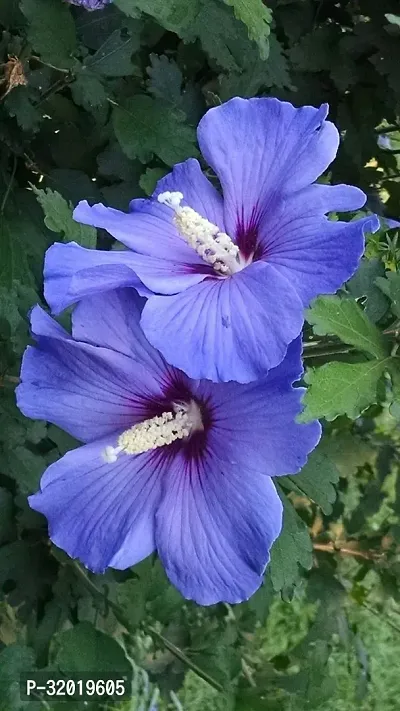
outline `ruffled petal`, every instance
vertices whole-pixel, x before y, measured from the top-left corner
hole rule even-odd
[[[309,106],[297,109],[289,103],[272,98],[249,99],[234,98],[221,106],[209,110],[200,122],[198,130],[199,144],[204,157],[218,175],[223,189],[225,209],[225,223],[229,234],[240,242],[245,239],[249,230],[256,230],[263,218],[273,207],[276,201],[314,182],[326,169],[335,157],[339,143],[338,131],[333,124],[325,120],[329,108],[325,104],[319,109]]]
[[[160,558],[172,583],[180,590],[184,597],[191,599],[202,605],[210,605],[222,601],[229,603],[238,603],[249,598],[260,586],[265,568],[269,560],[270,548],[280,532],[282,523],[282,505],[271,479],[232,465],[224,463],[209,450],[201,459],[187,459],[182,455],[175,456],[167,471],[162,502],[156,514],[156,543]]]
[[[179,368],[193,378],[205,378],[216,382],[233,380],[244,383],[263,377],[269,369],[279,364],[284,357],[289,343],[300,334],[303,323],[302,305],[289,281],[281,278],[276,269],[265,263],[258,262],[226,279],[208,280],[178,295],[166,297],[154,296],[146,302],[142,316],[141,325],[150,343],[162,353],[166,361]]]
[[[83,299],[75,308],[72,315],[72,332],[74,339],[113,350],[123,354],[146,366],[152,371],[157,373],[160,379],[164,379],[170,368],[161,356],[150,344],[145,337],[140,326],[140,318],[145,301],[132,289],[117,289],[112,291]]]
[[[59,426],[78,439],[88,442],[117,431],[125,430],[137,422],[146,418],[148,410],[148,403],[163,396],[165,384],[142,363],[117,352],[75,341],[39,307],[34,307],[31,318],[32,329],[37,342],[37,347],[28,347],[24,355],[21,371],[21,383],[17,389],[17,404],[23,414],[33,419],[47,420]]]
[[[190,159],[182,163],[175,165],[171,173],[166,176],[159,181],[153,196],[155,198],[161,193],[168,191],[173,192],[181,192],[184,197],[181,204],[189,206],[202,216],[206,218],[211,222],[219,227],[220,231],[224,231],[223,201],[221,196],[202,172],[199,164],[196,159]]]
[[[56,243],[47,250],[44,267],[44,295],[53,313],[57,314],[86,296],[122,287],[132,287],[138,290],[141,295],[146,296],[151,293],[140,281],[135,272],[136,261],[133,254],[128,251],[102,251],[83,248],[73,242],[66,244]]]
[[[223,458],[225,462],[244,467],[265,475],[274,476],[297,473],[306,463],[308,455],[318,444],[321,434],[321,425],[316,421],[306,424],[299,424],[295,421],[302,409],[301,401],[305,388],[292,387],[292,383],[298,380],[302,374],[301,347],[301,339],[298,338],[288,346],[287,354],[279,366],[269,371],[267,377],[246,385],[235,383],[223,384],[212,384],[202,380],[197,391],[199,398],[210,403],[213,426],[208,436],[213,445],[213,451]]]
[[[113,464],[106,463],[101,455],[107,445],[115,445],[117,441],[107,438],[73,450],[48,468],[41,481],[41,491],[29,498],[30,507],[48,517],[50,539],[73,558],[78,558],[94,573],[102,573],[108,566],[123,568],[133,565],[149,555],[154,549],[154,515],[161,496],[161,482],[157,474],[158,456],[151,452],[135,456],[122,456]]]

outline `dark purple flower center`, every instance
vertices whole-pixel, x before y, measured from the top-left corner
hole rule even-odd
[[[203,428],[192,432],[188,438],[178,440],[165,447],[165,455],[172,456],[179,452],[183,453],[186,460],[197,460],[201,457],[205,450],[209,431],[213,425],[212,408],[210,401],[205,398],[200,398],[192,393],[190,388],[178,374],[174,374],[173,378],[167,385],[165,391],[164,396],[159,399],[155,398],[149,398],[145,410],[145,419],[149,419],[157,416],[161,416],[163,412],[173,411],[176,404],[188,405],[194,402],[200,411]]]
[[[249,218],[244,216],[244,208],[242,207],[241,215],[238,215],[236,226],[235,240],[240,250],[242,256],[247,260],[256,261],[261,258],[262,254],[261,246],[258,241],[258,236],[260,220],[260,215],[258,205],[253,207]]]

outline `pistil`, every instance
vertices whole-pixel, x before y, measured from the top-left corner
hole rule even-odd
[[[158,201],[174,210],[175,214],[174,219],[175,224],[180,234],[186,242],[190,246],[199,254],[206,263],[210,264],[219,275],[227,276],[240,270],[245,265],[241,264],[239,248],[226,233],[220,231],[217,225],[212,223],[188,206],[181,207],[180,203],[183,199],[183,194],[179,192],[171,192],[167,191],[158,195]]]
[[[120,435],[116,447],[107,446],[102,453],[103,459],[108,463],[116,462],[120,454],[134,455],[168,445],[177,440],[187,438],[196,430],[203,429],[200,410],[195,401],[188,403],[173,404],[173,411],[167,411],[158,416],[146,420],[131,427]]]

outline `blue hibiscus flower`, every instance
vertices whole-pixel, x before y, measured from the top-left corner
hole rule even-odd
[[[159,182],[152,200],[133,200],[128,214],[98,204],[92,207],[82,201],[75,210],[75,220],[105,229],[129,249],[110,253],[83,250],[76,245],[54,245],[47,254],[45,296],[56,312],[87,294],[120,286],[143,284],[140,292],[148,297],[140,323],[149,341],[163,354],[166,360],[192,377],[221,381],[249,382],[259,378],[282,361],[289,343],[301,333],[304,309],[318,294],[335,292],[356,270],[364,247],[364,231],[379,229],[379,221],[374,215],[351,222],[329,221],[327,212],[355,210],[363,205],[367,196],[354,186],[314,184],[335,157],[339,142],[338,130],[326,119],[328,106],[297,108],[275,99],[235,99],[207,112],[198,126],[198,140],[204,157],[219,178],[223,196],[203,174],[196,159],[177,165],[170,174]]]
[[[125,570],[156,550],[171,581],[188,598],[205,605],[222,601],[236,603],[248,598],[260,586],[272,544],[282,530],[282,505],[271,477],[299,471],[320,438],[320,423],[298,424],[294,421],[301,408],[302,389],[291,385],[302,373],[300,340],[293,341],[283,362],[260,381],[251,385],[221,384],[189,379],[184,373],[170,366],[148,342],[139,326],[143,301],[133,289],[122,289],[84,299],[73,312],[72,337],[38,306],[33,309],[31,323],[36,345],[28,348],[24,356],[17,396],[19,408],[26,416],[55,423],[85,444],[49,466],[41,481],[41,490],[29,498],[31,507],[47,516],[51,541],[98,574],[110,567]]]

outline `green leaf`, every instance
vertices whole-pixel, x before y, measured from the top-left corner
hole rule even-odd
[[[138,95],[127,100],[124,106],[115,107],[113,115],[114,130],[121,147],[128,157],[132,159],[137,158],[144,163],[149,162],[154,154],[167,164],[171,166],[197,154],[195,143],[196,138],[194,129],[184,123],[185,117],[184,113],[167,106],[163,103],[148,96]]]
[[[175,33],[186,42],[193,42],[198,38],[204,50],[211,57],[216,60],[220,67],[228,71],[239,70],[240,66],[234,56],[234,46],[236,41],[242,34],[242,23],[236,19],[231,8],[224,6],[220,0],[171,0],[167,3],[163,0],[116,0],[116,4],[123,12],[132,17],[138,17],[140,10],[150,15],[163,27]],[[247,18],[265,53],[267,48],[265,21],[255,28],[254,21],[254,8],[260,8],[262,0],[252,0],[250,5],[242,0],[234,0],[241,14]],[[265,12],[269,15],[268,9],[264,8]]]
[[[363,305],[365,314],[375,323],[384,316],[388,309],[388,301],[376,283],[376,278],[384,276],[384,268],[382,263],[378,258],[369,259],[363,258],[360,266],[353,278],[347,283],[347,287],[351,295],[355,298],[365,297],[365,302]]]
[[[38,131],[43,120],[43,116],[39,109],[32,103],[33,96],[28,87],[22,86],[16,86],[8,95],[5,102],[6,109],[10,116],[15,117],[18,124],[23,131],[34,133]]]
[[[154,168],[147,168],[140,178],[139,182],[140,186],[146,195],[150,196],[154,191],[159,180],[166,175],[166,171],[161,168],[158,167]]]
[[[45,190],[35,188],[35,193],[39,202],[43,209],[45,216],[44,220],[47,227],[52,231],[61,234],[66,242],[74,241],[83,247],[92,248],[96,246],[97,233],[95,228],[75,222],[72,217],[73,209],[72,203],[68,203],[59,193],[48,188]]]
[[[311,453],[306,464],[296,476],[281,477],[279,481],[282,486],[286,486],[289,484],[288,488],[298,493],[304,494],[318,505],[322,509],[325,514],[330,514],[332,510],[332,506],[336,499],[337,493],[335,486],[339,480],[339,472],[331,456],[329,439],[323,439],[315,451]]]
[[[386,273],[386,278],[381,277],[377,277],[375,281],[376,284],[386,296],[390,299],[392,312],[400,319],[400,273],[390,271]]]
[[[277,87],[282,88],[293,88],[287,59],[282,47],[273,32],[269,39],[270,48],[268,60],[262,60],[255,45],[250,45],[248,41],[241,38],[236,43],[235,56],[243,68],[239,71],[233,71],[220,76],[220,87],[219,94],[223,102],[235,96],[253,97],[263,88]]]
[[[19,711],[26,706],[21,706],[20,681],[21,674],[31,672],[34,668],[34,654],[33,650],[26,646],[19,644],[14,644],[7,647],[0,652],[0,711]]]
[[[272,547],[270,563],[268,568],[274,590],[278,592],[291,587],[298,582],[300,574],[300,566],[308,570],[312,565],[312,544],[307,527],[295,510],[292,504],[285,496],[279,492],[284,507],[282,532]]]
[[[260,55],[262,59],[268,59],[269,48],[268,39],[270,31],[270,24],[272,20],[272,16],[271,12],[264,4],[261,0],[224,0],[225,3],[233,7],[236,18],[244,23],[248,30],[249,38],[257,43],[260,51]]]
[[[0,545],[12,539],[14,533],[13,512],[13,498],[11,493],[7,490],[3,488],[0,488]]]
[[[345,414],[352,419],[358,418],[365,409],[378,400],[378,384],[390,360],[390,358],[376,360],[353,364],[338,362],[330,362],[316,369],[308,369],[304,379],[309,386],[303,400],[304,410],[298,421],[305,422],[324,417],[329,422],[340,415]]]
[[[4,215],[0,215],[0,285],[10,289],[15,280],[33,288],[35,287],[35,282],[29,267],[25,250],[23,249],[19,239],[17,225],[12,219],[8,219]]]
[[[77,74],[76,79],[71,86],[71,91],[74,101],[79,105],[84,107],[87,111],[96,112],[107,104],[107,98],[106,91],[102,82],[101,78],[94,73],[87,69],[81,68]]]
[[[370,321],[361,308],[353,299],[334,296],[323,296],[314,301],[311,308],[306,310],[306,319],[313,327],[314,332],[318,335],[334,335],[340,338],[344,342],[369,353],[377,358],[384,357],[387,353],[384,341],[379,331],[374,324]]]
[[[150,79],[148,87],[150,92],[156,99],[160,99],[175,106],[180,107],[182,96],[182,88],[183,78],[182,73],[175,61],[169,58],[165,55],[158,56],[151,53],[150,58],[151,65],[147,69]]]
[[[55,660],[60,670],[65,674],[97,672],[111,673],[116,672],[130,681],[132,674],[132,667],[123,649],[115,639],[98,630],[91,624],[87,622],[82,622],[70,629],[61,633],[57,637],[58,651]]]
[[[44,61],[49,62],[58,67],[68,69],[74,65],[74,56],[77,51],[77,43],[75,27],[69,7],[64,3],[57,0],[21,0],[21,9],[29,23],[28,32],[28,38],[34,49],[39,53]]]
[[[87,60],[83,68],[87,68],[100,74],[106,77],[120,77],[132,75],[139,70],[132,62],[132,54],[138,50],[140,46],[140,25],[138,24],[137,33],[131,32],[125,29],[116,29],[105,41],[95,54],[90,56]]]

